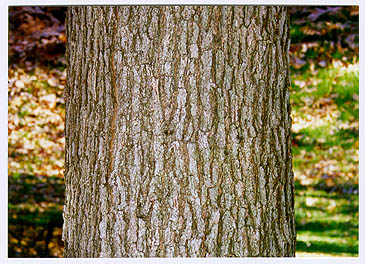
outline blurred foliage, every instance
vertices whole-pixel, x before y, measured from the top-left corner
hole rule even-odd
[[[44,63],[65,64],[64,56],[66,39],[65,32],[65,27],[66,7],[40,7],[9,7],[9,65],[24,64],[29,68],[33,68],[35,60],[40,61]]]
[[[332,256],[358,256],[358,236],[359,218],[358,207],[359,203],[358,190],[358,185],[338,186],[338,190],[323,190],[322,186],[307,187],[297,184],[296,189],[296,204],[295,208],[296,214],[297,246],[297,255],[302,255],[302,252],[329,254]]]
[[[64,137],[65,107],[62,95],[66,80],[65,69],[49,68],[38,65],[34,70],[26,72],[23,68],[15,67],[9,68],[8,96],[9,101],[8,110],[8,169],[9,173],[8,182],[8,191],[9,195],[8,210],[9,227],[8,240],[9,246],[8,251],[9,257],[62,257],[63,251],[63,245],[61,239],[63,221],[62,216],[62,206],[64,202],[64,181],[63,177],[64,163]]]
[[[293,126],[292,124],[293,140],[294,168],[296,179],[303,185],[323,183],[327,186],[333,187],[338,184],[350,183],[358,185],[359,137],[359,64],[344,65],[340,63],[335,63],[323,69],[307,71],[302,74],[292,74],[292,84],[291,97]]]
[[[291,36],[292,42],[290,50],[291,66],[291,78],[292,84],[291,91],[293,146],[293,163],[296,185],[295,205],[297,236],[297,256],[358,256],[358,231],[359,219],[358,215],[359,149],[359,83],[358,30],[359,24],[358,7],[347,7],[294,7],[290,8],[291,16]]]
[[[8,98],[9,102],[8,109],[8,169],[10,173],[19,173],[33,175],[63,176],[64,160],[64,124],[65,108],[63,96],[63,89],[66,82],[66,73],[56,68],[50,69],[38,67],[32,72],[26,72],[21,68],[10,68],[8,72]]]
[[[334,60],[340,60],[345,63],[351,63],[358,59],[359,43],[359,6],[353,6],[327,7],[293,6],[289,8],[291,18],[290,23],[291,33],[291,43],[290,50],[292,70],[307,69],[311,65],[315,65],[321,67],[325,67]],[[35,61],[40,61],[44,63],[61,64],[65,63],[64,57],[66,40],[65,27],[66,7],[9,7],[9,61],[11,65],[26,63],[28,67],[32,67]]]
[[[297,6],[289,8],[291,16],[291,46],[290,51],[292,80],[291,95],[293,127],[293,155],[296,186],[296,219],[298,235],[297,244],[298,255],[352,256],[358,255],[358,227],[359,93],[358,34],[359,8],[350,6],[334,7],[310,7]],[[62,206],[64,202],[64,185],[63,181],[64,159],[64,133],[65,107],[62,95],[66,80],[64,52],[66,40],[64,29],[66,7],[9,7],[9,14],[8,150],[9,194],[8,213],[9,225],[9,257],[62,257],[63,245],[61,240],[62,224]]]
[[[336,62],[322,69],[305,70],[302,74],[292,74],[291,105],[292,103],[293,160],[295,179],[297,184],[295,200],[296,210],[297,244],[297,256],[358,256],[358,231],[359,219],[358,215],[359,151],[359,67],[358,63],[348,65]]]
[[[62,257],[62,239],[61,241],[63,219],[62,218],[62,206],[64,202],[64,182],[62,178],[51,176],[38,176],[26,175],[14,173],[9,179],[9,202],[8,206],[9,240],[9,246],[8,251],[9,257]]]
[[[292,72],[300,72],[308,69],[312,66],[319,67],[326,67],[334,61],[339,60],[346,65],[358,61],[359,43],[359,6],[342,6],[338,7],[332,6],[310,7],[302,6],[289,7],[291,18],[290,30],[291,38],[290,54],[291,52],[291,68]]]
[[[65,7],[9,7],[9,59],[8,82],[8,155],[9,186],[8,191],[9,195],[8,212],[9,225],[8,234],[8,257],[62,257],[63,252],[62,233],[62,206],[64,202],[64,182],[63,178],[64,160],[64,124],[65,108],[63,96],[63,90],[66,83],[65,62],[64,56],[66,39],[65,32]]]

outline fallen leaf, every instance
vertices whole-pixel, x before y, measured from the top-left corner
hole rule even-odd
[[[23,82],[24,81],[18,80],[15,82],[16,87],[20,89],[23,89],[25,86]]]

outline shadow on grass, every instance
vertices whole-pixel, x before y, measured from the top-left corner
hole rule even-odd
[[[345,253],[356,256],[358,253],[358,246],[354,246],[350,247],[342,244],[335,243],[331,243],[320,241],[313,241],[307,242],[301,241],[297,241],[297,245],[296,250],[300,252],[317,253],[327,253],[335,255],[338,254]]]
[[[337,238],[346,237],[356,237],[358,232],[358,225],[354,223],[350,222],[340,222],[332,221],[326,222],[314,221],[310,221],[312,222],[305,223],[303,224],[299,223],[298,222],[296,227],[298,232],[303,231],[307,232],[311,232],[313,235]]]
[[[62,254],[62,246],[61,235],[63,222],[62,213],[62,206],[64,198],[64,185],[63,178],[28,175],[13,175],[8,177],[9,182],[8,189],[9,202],[8,205],[8,254],[9,258],[20,257],[60,257]]]
[[[297,252],[317,253],[335,255],[355,256],[358,255],[358,229],[359,225],[358,218],[358,192],[344,192],[343,188],[349,186],[338,186],[335,192],[324,189],[319,185],[309,186],[311,187],[296,186],[296,219],[297,241]],[[353,186],[353,189],[357,190],[358,186]]]

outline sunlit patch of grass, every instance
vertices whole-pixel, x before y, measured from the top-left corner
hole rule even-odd
[[[332,94],[345,100],[352,100],[354,95],[359,95],[359,64],[351,64],[346,67],[338,63],[334,63],[333,65],[319,70],[309,70],[299,74],[292,74],[292,91],[291,98],[294,104],[299,106],[303,102],[302,98],[304,97],[313,96],[313,99],[319,99],[324,97],[328,97]]]
[[[334,90],[339,96],[345,100],[349,100],[353,99],[354,94],[358,95],[359,93],[359,64],[351,64],[347,66],[349,67],[339,67],[339,71],[336,74],[336,85],[334,86]]]
[[[318,81],[318,84],[313,94],[318,98],[328,96],[333,93],[339,98],[343,101],[353,100],[353,96],[359,94],[359,65],[357,64],[346,67],[339,64],[335,64],[331,67],[319,70],[315,77]]]
[[[310,252],[298,251],[297,249],[296,253],[296,257],[299,258],[323,258],[342,257],[357,257],[352,254],[344,253],[332,253],[314,252]]]
[[[345,122],[352,122],[358,119],[359,71],[359,64],[351,65],[346,67],[335,63],[335,64],[329,67],[315,71],[307,71],[301,74],[292,74],[291,102],[292,104],[292,116],[295,124],[310,122],[312,126],[323,125],[317,117],[315,124],[312,119],[319,115],[327,115],[331,112],[335,114],[329,117],[330,121]]]
[[[328,149],[333,146],[340,146],[346,149],[350,148],[357,142],[358,138],[358,131],[351,129],[344,129],[336,127],[330,124],[324,124],[326,125],[315,127],[308,127],[301,129],[299,133],[294,133],[293,136],[297,142],[297,144],[301,146],[310,145],[320,144],[323,149]]]

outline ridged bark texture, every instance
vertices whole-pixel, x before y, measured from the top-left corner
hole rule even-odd
[[[66,104],[66,158],[65,171],[66,195],[63,236],[66,257],[198,257],[295,256],[295,234],[289,91],[289,42],[288,13],[286,7],[218,6],[120,6],[116,7],[70,7],[68,11],[67,36],[68,85],[65,92]]]

